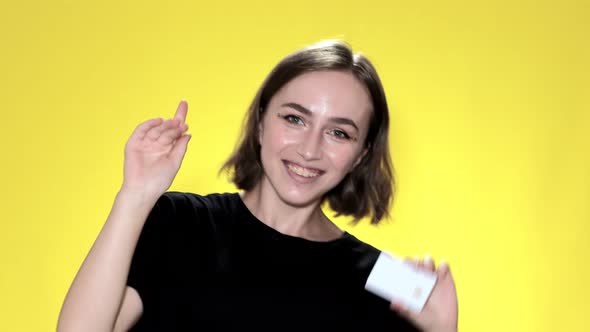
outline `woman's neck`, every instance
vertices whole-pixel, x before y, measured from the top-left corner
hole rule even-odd
[[[255,217],[270,227],[284,234],[316,241],[326,241],[333,240],[342,236],[343,231],[341,230],[326,217],[321,209],[321,201],[314,202],[302,207],[290,205],[279,197],[272,189],[264,190],[262,186],[259,184],[251,190],[243,193],[241,197],[244,203]]]

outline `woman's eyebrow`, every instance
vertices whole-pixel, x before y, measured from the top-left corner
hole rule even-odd
[[[293,109],[308,116],[312,116],[313,115],[312,111],[299,104],[292,102],[288,102],[290,103],[285,103],[280,106],[283,107],[288,107]],[[353,127],[358,131],[358,127],[354,122],[354,121],[348,118],[338,117],[330,117],[329,120],[336,123],[340,124],[349,125]]]

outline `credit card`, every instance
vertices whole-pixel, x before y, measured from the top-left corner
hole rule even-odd
[[[432,272],[418,270],[399,259],[385,252],[381,252],[369,276],[365,285],[366,290],[390,302],[395,301],[400,302],[409,309],[415,312],[420,312],[428,299],[436,282],[436,274]]]

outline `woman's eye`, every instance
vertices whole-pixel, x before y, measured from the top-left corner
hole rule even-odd
[[[338,129],[333,129],[335,130],[331,130],[331,134],[337,138],[340,139],[350,140],[351,139],[350,135],[343,131]]]
[[[294,124],[300,125],[298,124],[303,124],[303,120],[299,117],[294,115],[286,115],[282,117],[289,123]]]

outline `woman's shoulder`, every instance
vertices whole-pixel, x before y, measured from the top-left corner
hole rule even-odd
[[[361,254],[365,254],[369,253],[378,255],[381,251],[370,243],[360,239],[355,236],[347,231],[347,239],[352,252]]]
[[[173,215],[190,215],[199,214],[204,211],[216,213],[225,213],[234,210],[239,204],[239,193],[218,193],[200,194],[191,192],[175,191],[167,191],[159,198],[154,209],[159,210],[166,214]]]
[[[226,205],[235,202],[239,195],[238,193],[228,193],[230,192],[220,193],[198,194],[198,193],[178,191],[167,191],[159,198],[157,204],[167,204],[176,207],[184,207],[188,206],[195,207],[207,207],[212,208]]]

